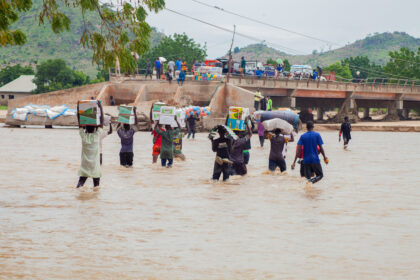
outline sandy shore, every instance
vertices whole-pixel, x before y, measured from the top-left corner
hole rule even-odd
[[[417,121],[408,121],[386,122],[379,122],[381,121],[373,122],[361,122],[352,124],[352,131],[378,131],[401,132],[420,132],[420,121],[416,120]],[[341,124],[316,124],[316,129],[321,131],[326,130],[339,130]]]

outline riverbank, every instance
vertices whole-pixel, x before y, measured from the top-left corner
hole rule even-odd
[[[420,132],[420,120],[415,120],[413,121],[408,121],[386,122],[382,121],[360,122],[352,124],[352,131],[373,131],[396,132]],[[316,124],[316,130],[320,131],[335,130],[339,131],[341,124]]]

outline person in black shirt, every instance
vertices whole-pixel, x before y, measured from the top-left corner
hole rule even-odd
[[[212,148],[213,152],[216,152],[216,158],[214,166],[213,174],[212,179],[215,180],[219,180],[221,173],[223,173],[223,181],[229,180],[230,170],[230,152],[232,145],[232,139],[229,137],[227,137],[227,130],[222,126],[217,126],[211,131],[217,131],[220,137],[214,140],[215,134],[213,132],[209,134],[209,138],[212,143]]]
[[[281,172],[287,171],[286,170],[286,164],[283,152],[284,148],[284,147],[288,141],[288,139],[281,134],[281,130],[280,129],[276,129],[275,131],[274,129],[274,136],[270,133],[268,138],[270,139],[271,145],[269,157],[269,170],[273,172],[275,171],[277,167],[279,167]],[[289,141],[293,142],[294,141],[293,134],[291,136],[291,140]]]
[[[248,124],[249,116],[247,120],[245,120],[246,124],[246,132],[239,132],[239,139],[238,139],[233,142],[230,156],[231,160],[233,163],[232,168],[233,166],[233,174],[236,175],[240,175],[242,176],[247,174],[247,168],[245,162],[244,152],[247,148],[247,141],[250,141],[251,135],[252,137],[252,133],[251,129]]]
[[[265,97],[261,99],[260,104],[260,110],[265,111],[267,110],[267,97]]]
[[[339,143],[341,140],[341,136],[343,136],[344,149],[347,149],[348,144],[351,138],[351,125],[348,117],[347,115],[344,119],[344,121],[341,125],[340,131],[339,134]]]
[[[196,124],[195,123],[201,119],[197,117],[193,114],[188,117],[186,123],[188,132],[187,136],[188,140],[192,134],[192,136],[193,140],[195,138],[195,134],[196,130],[195,128]]]

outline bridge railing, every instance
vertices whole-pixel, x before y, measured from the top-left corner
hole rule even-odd
[[[254,76],[229,75],[228,81],[235,84],[259,87],[284,87],[292,89],[296,88],[301,89],[307,88],[310,89],[322,89],[333,90],[360,91],[383,92],[416,93],[420,93],[420,81],[413,80],[374,78],[362,79],[358,80],[328,81],[314,80],[310,78],[308,79],[292,79],[285,77],[272,77],[264,76],[260,77]]]

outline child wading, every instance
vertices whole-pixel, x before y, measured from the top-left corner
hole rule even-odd
[[[286,164],[284,156],[284,148],[286,144],[289,140],[284,136],[281,134],[281,130],[280,129],[276,129],[275,131],[274,129],[274,136],[270,133],[268,137],[270,139],[271,145],[269,159],[269,170],[273,172],[275,171],[278,166],[283,173],[286,169]],[[293,134],[290,137],[292,143],[294,141]]]
[[[168,168],[172,167],[173,161],[173,143],[174,135],[178,133],[181,130],[179,129],[180,125],[176,117],[175,115],[175,120],[179,128],[173,129],[170,124],[165,126],[166,131],[159,128],[159,120],[157,123],[154,129],[157,134],[161,136],[162,141],[160,154],[161,162],[162,166],[165,167],[167,162],[168,162],[167,168],[168,166]]]
[[[348,116],[347,115],[344,119],[344,121],[341,125],[340,131],[339,134],[339,143],[341,140],[341,136],[343,137],[344,149],[346,149],[351,139],[351,124],[350,124]]]
[[[174,134],[173,145],[173,149],[174,157],[177,158],[181,159],[183,162],[186,158],[185,156],[182,152],[182,144],[183,139],[182,139],[185,135],[186,134],[182,131],[178,131],[180,132]]]
[[[135,126],[136,130],[132,128],[130,124],[125,124],[121,127],[122,123],[118,124],[117,130],[118,136],[119,136],[121,140],[120,159],[120,164],[121,166],[130,167],[133,165],[133,156],[134,158],[133,149],[133,141],[134,135],[137,130],[137,119],[136,108],[134,107],[135,122]]]
[[[100,136],[101,136],[104,119],[103,110],[101,103],[98,103],[99,108],[101,113],[100,121],[100,125],[98,127],[94,126],[83,126],[80,124],[79,109],[78,105],[77,112],[77,117],[79,124],[79,132],[81,137],[82,143],[81,165],[78,172],[79,180],[76,188],[82,187],[86,181],[88,177],[93,178],[94,187],[99,186],[100,182],[101,173],[100,162]]]
[[[216,160],[215,160],[213,173],[212,180],[219,180],[221,174],[223,173],[223,181],[229,180],[230,172],[230,163],[231,165],[230,156],[230,152],[232,145],[232,139],[227,137],[228,132],[224,126],[219,125],[215,127],[212,131],[217,131],[220,138],[214,139],[215,136],[213,132],[209,134],[209,138],[212,143],[212,148],[213,152],[216,152]]]

